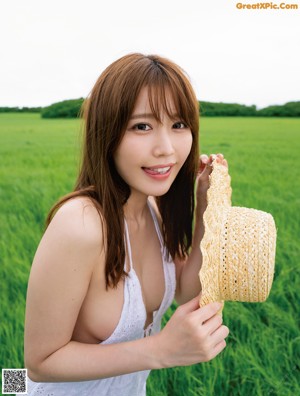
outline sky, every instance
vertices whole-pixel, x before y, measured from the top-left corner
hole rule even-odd
[[[2,3],[0,7],[1,60],[0,65],[0,106],[21,107],[46,106],[62,100],[87,97],[100,74],[110,63],[128,53],[139,52],[146,54],[158,54],[172,60],[183,68],[189,76],[199,100],[254,105],[258,108],[300,100],[300,3],[293,0],[284,4],[297,4],[299,9],[238,9],[237,4],[258,4],[254,1],[213,0],[80,0],[10,0]],[[279,5],[280,1],[273,1],[268,4]]]

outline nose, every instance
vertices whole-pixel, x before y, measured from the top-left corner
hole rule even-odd
[[[164,129],[160,130],[157,134],[155,138],[154,146],[153,151],[154,156],[158,157],[163,156],[169,156],[173,154],[174,154],[174,147],[171,132],[164,128]]]

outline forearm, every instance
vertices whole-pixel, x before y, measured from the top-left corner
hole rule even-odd
[[[194,229],[192,245],[190,253],[182,269],[180,277],[179,293],[176,297],[177,302],[181,304],[185,303],[200,294],[201,286],[198,274],[201,268],[202,262],[202,254],[200,248],[200,243],[204,235],[203,214],[206,206],[197,207],[196,210],[195,222]]]
[[[31,379],[36,382],[63,382],[93,380],[121,375],[143,370],[157,369],[163,367],[159,350],[156,340],[157,335],[138,340],[109,345],[93,344],[86,344],[72,341],[52,354],[36,367],[32,368],[28,367],[28,374]]]

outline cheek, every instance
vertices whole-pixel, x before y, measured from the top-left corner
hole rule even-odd
[[[114,155],[114,160],[116,168],[119,174],[123,177],[125,176],[131,164],[133,164],[136,160],[136,154],[140,152],[139,148],[135,143],[135,142],[125,137],[120,144],[116,151]]]
[[[191,151],[193,140],[192,133],[188,134],[180,141],[178,146],[182,160],[185,161],[189,155]]]

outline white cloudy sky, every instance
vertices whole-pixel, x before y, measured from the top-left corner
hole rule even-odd
[[[199,100],[233,102],[261,107],[300,99],[300,1],[291,0],[288,4],[298,4],[299,10],[279,10],[263,9],[255,10],[237,10],[238,1],[228,0],[48,0],[11,0],[1,2],[0,11],[1,60],[0,65],[0,106],[45,106],[61,100],[87,96],[100,73],[114,60],[130,52],[157,53],[173,60],[186,70],[191,79]],[[244,0],[244,4],[257,2]],[[272,4],[281,4],[275,0]]]

